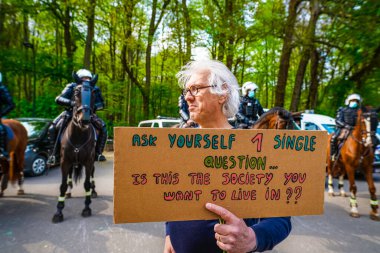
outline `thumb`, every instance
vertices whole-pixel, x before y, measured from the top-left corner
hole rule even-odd
[[[216,214],[222,218],[225,222],[226,224],[230,224],[235,223],[235,222],[240,220],[238,217],[231,212],[224,208],[220,206],[210,203],[206,203],[206,209]]]

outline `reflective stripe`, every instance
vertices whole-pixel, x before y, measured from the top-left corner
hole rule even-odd
[[[59,195],[58,200],[58,202],[64,202],[65,201],[65,197],[60,197]]]
[[[370,204],[372,205],[376,205],[374,206],[378,205],[378,200],[370,200]]]
[[[68,182],[72,182],[72,178],[68,178],[67,181]]]
[[[86,192],[86,196],[91,196],[91,191],[87,191],[89,192]]]
[[[350,201],[350,203],[353,204],[357,204],[357,202],[356,198],[352,198],[351,196]]]

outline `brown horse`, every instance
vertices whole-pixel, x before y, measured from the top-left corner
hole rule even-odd
[[[294,121],[292,113],[280,107],[274,107],[262,115],[261,116],[254,124],[251,128],[254,129],[298,129]]]
[[[9,161],[4,157],[0,159],[0,170],[1,186],[0,197],[2,197],[4,192],[7,187],[9,181],[13,184],[18,183],[18,195],[24,194],[24,191],[22,187],[24,178],[23,169],[24,171],[24,157],[28,139],[27,135],[27,131],[23,125],[19,121],[8,119],[6,119],[1,122],[5,125],[3,126],[10,128],[13,133],[13,137],[7,141],[7,150],[9,154]]]
[[[368,123],[366,123],[368,119],[364,118],[361,110],[358,110],[357,118],[355,126],[348,134],[348,136],[341,149],[337,159],[333,162],[330,158],[330,141],[328,141],[327,154],[327,168],[329,189],[328,192],[330,196],[334,196],[333,185],[333,177],[339,176],[339,187],[342,196],[345,196],[343,185],[343,178],[346,173],[350,184],[349,191],[350,189],[350,207],[351,205],[350,216],[355,217],[355,218],[360,217],[356,198],[357,188],[355,184],[355,170],[360,169],[364,174],[369,187],[371,211],[370,214],[370,218],[380,222],[380,218],[377,210],[378,208],[378,201],[376,195],[376,189],[374,183],[372,172],[372,167],[374,156],[371,144],[371,140],[369,137],[370,132]],[[329,140],[332,139],[330,135]]]

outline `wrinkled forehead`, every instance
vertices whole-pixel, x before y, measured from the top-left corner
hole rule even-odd
[[[210,72],[209,70],[201,69],[202,70],[198,70],[193,73],[186,84],[186,87],[190,87],[195,85],[208,84],[209,84],[209,78]]]

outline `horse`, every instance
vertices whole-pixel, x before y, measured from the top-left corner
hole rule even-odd
[[[376,221],[380,221],[378,210],[378,201],[376,195],[376,190],[372,173],[372,166],[374,158],[374,154],[372,148],[371,139],[369,135],[370,131],[368,121],[369,119],[364,117],[361,109],[359,109],[357,113],[357,118],[356,123],[353,129],[348,131],[347,138],[343,144],[336,160],[331,162],[330,155],[330,141],[328,141],[327,156],[328,192],[329,196],[334,196],[333,183],[333,177],[339,176],[339,187],[341,196],[346,196],[343,186],[343,180],[345,175],[347,175],[349,181],[350,199],[350,216],[356,218],[360,217],[356,198],[357,188],[355,184],[355,170],[360,169],[364,174],[369,187],[371,212],[370,213],[370,218]],[[329,140],[332,138],[329,135]]]
[[[274,107],[260,116],[260,118],[249,128],[254,129],[289,129],[287,130],[299,129],[294,120],[292,113],[286,110],[281,107]],[[293,115],[299,115],[297,113]]]
[[[19,121],[10,119],[2,120],[8,138],[7,145],[7,150],[9,154],[9,162],[4,156],[0,160],[0,174],[1,184],[0,197],[4,196],[4,192],[7,187],[9,181],[13,184],[18,183],[18,188],[17,195],[23,195],[24,193],[23,186],[24,176],[23,172],[24,168],[24,162],[25,150],[27,145],[28,139],[27,131],[23,125]]]
[[[85,194],[85,207],[82,211],[82,217],[88,217],[92,215],[90,207],[91,201],[91,188],[95,186],[94,182],[91,184],[91,178],[94,174],[95,166],[94,168],[95,156],[96,134],[94,127],[90,123],[91,116],[93,113],[94,96],[93,89],[88,81],[84,81],[83,83],[75,87],[73,98],[75,103],[72,116],[66,128],[63,130],[61,139],[60,160],[62,178],[60,188],[60,194],[58,199],[57,210],[52,219],[52,223],[57,223],[62,222],[64,218],[62,211],[64,207],[65,194],[69,186],[68,178],[74,173],[74,182],[77,183],[81,179],[83,167],[85,168],[85,178],[84,182]]]

